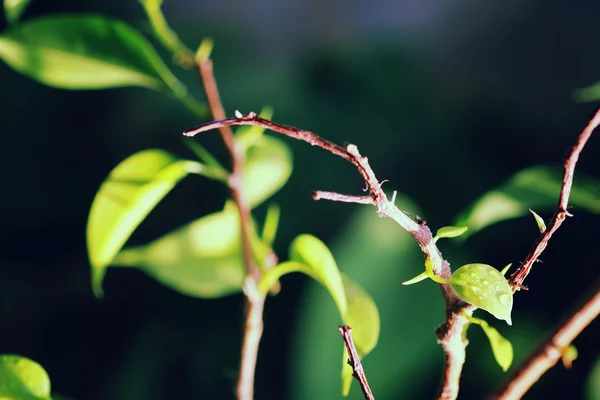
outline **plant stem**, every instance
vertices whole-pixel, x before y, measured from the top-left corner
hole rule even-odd
[[[349,358],[347,363],[353,368],[353,376],[359,383],[365,399],[368,400],[375,400],[374,396],[369,385],[362,365],[359,358],[358,353],[354,344],[351,333],[352,331],[351,327],[346,325],[340,325],[339,330],[343,338]]]
[[[503,386],[498,389],[490,398],[497,400],[505,400],[520,399],[533,384],[537,382],[546,371],[556,364],[569,344],[600,314],[600,279],[576,309],[569,314],[564,320],[512,375]]]
[[[244,194],[243,179],[242,175],[245,158],[245,150],[236,144],[235,137],[230,126],[223,126],[218,129],[231,157],[232,169],[228,182],[232,197],[237,206],[240,218],[242,254],[246,270],[246,278],[244,290],[246,301],[246,311],[245,328],[241,354],[240,371],[237,387],[238,400],[252,400],[254,388],[254,377],[259,346],[263,330],[262,316],[264,307],[265,296],[258,293],[257,286],[262,274],[260,268],[255,264],[252,250],[251,237],[252,222],[250,207]],[[210,108],[214,118],[219,119],[225,118],[225,113],[220,98],[213,71],[213,65],[211,59],[207,58],[201,61],[198,66]]]
[[[522,264],[510,277],[509,282],[514,291],[523,288],[523,282],[529,273],[532,267],[546,247],[551,237],[558,229],[566,218],[572,216],[567,210],[576,164],[583,149],[594,130],[600,125],[600,110],[598,110],[587,126],[581,133],[576,144],[572,149],[567,159],[564,164],[564,175],[557,209],[549,225],[536,241],[532,249]]]

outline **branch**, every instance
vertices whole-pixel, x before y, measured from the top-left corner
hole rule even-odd
[[[551,237],[558,229],[566,218],[572,216],[567,210],[576,164],[583,149],[592,133],[600,124],[600,111],[599,109],[580,135],[576,144],[572,149],[570,154],[564,164],[565,171],[558,204],[557,209],[549,225],[536,241],[531,251],[522,264],[510,277],[509,282],[514,291],[523,288],[523,282],[529,273],[533,265],[541,254],[545,249]]]
[[[577,308],[567,316],[564,320],[512,375],[507,382],[492,395],[490,399],[503,400],[520,399],[534,383],[536,383],[545,372],[557,363],[567,347],[600,313],[600,280],[599,280]]]
[[[220,134],[230,154],[232,165],[232,171],[228,179],[228,183],[233,199],[237,206],[240,219],[241,243],[243,259],[246,267],[246,279],[244,287],[244,291],[246,298],[246,311],[245,326],[240,365],[240,373],[236,390],[238,400],[252,400],[254,389],[254,380],[257,356],[263,329],[263,322],[262,317],[264,306],[265,296],[261,295],[256,288],[262,272],[255,264],[251,246],[250,229],[253,229],[250,207],[245,197],[242,177],[245,154],[244,150],[236,145],[235,138],[230,126],[224,125],[219,127]],[[214,118],[219,119],[225,118],[225,113],[220,98],[213,72],[213,65],[211,60],[207,58],[198,63],[199,70],[208,102]]]
[[[407,213],[396,207],[393,201],[388,199],[369,164],[368,159],[360,154],[357,146],[350,144],[344,148],[324,139],[313,133],[290,126],[276,123],[259,117],[256,113],[252,112],[245,116],[236,112],[236,117],[210,122],[183,133],[187,136],[194,136],[200,133],[234,125],[250,125],[259,126],[321,148],[352,163],[358,170],[368,187],[370,196],[353,196],[330,192],[317,191],[313,195],[315,199],[324,199],[375,205],[378,216],[391,218],[412,236],[420,247],[426,258],[433,261],[433,271],[436,276],[449,279],[451,275],[450,265],[442,256],[433,239],[432,233],[423,220],[417,217],[413,218]],[[438,342],[442,345],[447,359],[440,399],[455,399],[458,394],[460,376],[465,358],[465,343],[462,338],[462,331],[467,322],[466,318],[460,313],[464,311],[470,316],[474,308],[462,301],[449,284],[439,284],[445,301],[447,320],[437,331]]]
[[[340,325],[339,330],[342,336],[349,356],[348,363],[353,368],[353,377],[357,379],[361,387],[365,400],[375,400],[374,396],[370,388],[356,349],[351,335],[352,329],[350,326],[344,325]]]
[[[345,159],[355,165],[366,183],[371,196],[355,196],[329,192],[318,191],[313,194],[313,198],[373,205],[377,208],[377,214],[381,217],[388,217],[394,220],[413,237],[420,247],[426,258],[432,260],[434,274],[443,278],[450,278],[451,272],[449,265],[433,241],[431,231],[420,218],[411,218],[409,214],[400,210],[388,199],[370,166],[367,158],[362,156],[355,145],[350,144],[343,148],[312,133],[291,126],[280,124],[261,118],[254,111],[245,116],[236,112],[236,118],[223,119],[205,124],[185,132],[184,135],[191,136],[214,129],[237,125],[251,125],[260,126],[321,148]],[[446,322],[436,329],[437,340],[443,347],[446,357],[441,389],[439,399],[455,399],[458,394],[460,378],[465,359],[465,348],[467,343],[461,336],[467,321],[462,313],[472,314],[474,307],[462,301],[449,285],[440,284],[446,307]],[[572,185],[575,166],[580,154],[592,132],[600,123],[600,109],[581,134],[577,143],[565,163],[565,171],[558,209],[549,226],[536,242],[533,249],[519,269],[511,277],[509,281],[513,290],[523,288],[522,283],[534,263],[545,248],[550,238],[568,216],[567,205]]]

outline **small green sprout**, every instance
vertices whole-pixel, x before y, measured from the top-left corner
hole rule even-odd
[[[543,233],[546,231],[546,225],[544,221],[541,216],[540,216],[535,212],[531,209],[529,209],[529,210],[534,217],[538,226],[538,228],[542,234]]]

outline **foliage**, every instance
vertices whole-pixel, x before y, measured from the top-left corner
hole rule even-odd
[[[238,206],[233,200],[226,200],[222,208],[195,220],[147,244],[126,247],[131,236],[144,220],[181,180],[192,174],[228,185],[232,173],[198,142],[192,141],[187,144],[199,159],[189,160],[159,149],[142,150],[126,158],[113,169],[100,186],[90,209],[86,234],[88,253],[92,271],[92,288],[97,297],[102,296],[102,283],[108,267],[127,267],[140,269],[162,284],[183,295],[211,299],[243,292],[246,275]],[[310,277],[323,286],[337,308],[337,315],[320,322],[332,325],[340,321],[352,327],[359,356],[363,358],[372,351],[380,340],[380,313],[375,300],[401,290],[393,272],[376,270],[389,261],[382,254],[396,254],[398,263],[406,260],[409,253],[405,238],[397,238],[397,227],[375,240],[380,228],[374,225],[349,230],[338,251],[331,251],[324,242],[309,234],[298,235],[289,245],[289,259],[268,267],[262,260],[273,251],[279,220],[279,207],[269,201],[287,182],[293,170],[292,153],[287,144],[256,127],[242,127],[235,131],[235,147],[243,153],[244,164],[242,172],[245,200],[253,211],[266,202],[269,208],[262,228],[253,218],[249,232],[252,254],[262,273],[257,289],[263,297],[274,290],[285,275],[298,272]],[[122,21],[100,15],[52,15],[24,21],[19,20],[28,5],[26,0],[4,0],[4,9],[9,28],[0,35],[0,58],[15,71],[48,86],[71,90],[94,90],[127,87],[142,87],[170,95],[199,118],[206,117],[208,107],[192,97],[142,32]],[[530,208],[545,212],[554,207],[561,183],[561,171],[551,166],[537,166],[518,172],[497,188],[484,194],[460,214],[453,226],[440,228],[433,239],[467,237],[497,222],[522,216],[531,211],[541,232],[545,230],[544,220]],[[513,293],[502,273],[488,264],[469,263],[455,270],[450,280],[435,276],[433,262],[427,258],[424,272],[403,284],[412,284],[428,278],[451,285],[463,300],[512,325]],[[0,355],[0,398],[34,400],[51,399],[49,377],[40,365],[22,356]],[[155,36],[180,66],[187,68],[208,60],[213,42],[206,38],[194,53],[168,25],[161,10],[162,0],[141,1]],[[600,213],[600,181],[580,176],[571,194],[571,203],[590,212]],[[468,317],[469,321],[480,326],[488,337],[496,362],[506,371],[513,361],[513,346],[497,330],[481,319]],[[420,310],[406,318],[434,323],[440,319],[427,308],[434,305],[427,296],[412,295],[400,299],[405,303],[414,299]],[[427,356],[413,362],[408,353],[396,358],[396,370],[408,374],[407,369],[419,363],[427,364]],[[307,354],[323,345],[335,347],[329,337],[317,343],[308,342],[309,332],[304,331],[301,353]],[[342,393],[348,396],[353,372],[343,354]],[[374,377],[380,386],[396,378],[387,369]],[[425,348],[424,335],[415,335],[410,346]],[[594,97],[598,89],[593,87],[580,94],[585,100]],[[365,283],[374,294],[373,298],[357,282]],[[273,113],[266,108],[261,115],[269,119]],[[398,310],[386,310],[381,314],[386,318]],[[381,341],[392,342],[383,331]],[[299,355],[298,364],[309,364]],[[590,383],[590,392],[597,390]],[[339,263],[348,274],[342,273]]]

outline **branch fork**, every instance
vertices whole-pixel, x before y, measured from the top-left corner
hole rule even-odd
[[[417,217],[414,219],[394,205],[395,196],[389,201],[368,162],[368,158],[361,155],[356,145],[350,144],[344,148],[324,139],[313,133],[290,126],[276,123],[262,118],[253,111],[246,115],[236,112],[235,118],[223,118],[184,132],[186,136],[193,136],[214,129],[222,129],[235,125],[253,125],[262,127],[321,148],[352,163],[363,178],[369,191],[369,196],[357,196],[325,191],[317,191],[313,193],[313,199],[353,203],[375,206],[380,217],[390,217],[413,237],[428,260],[432,261],[434,275],[448,279],[452,276],[449,263],[445,260],[435,243],[431,232],[423,220]],[[465,358],[467,341],[463,339],[463,331],[468,322],[465,315],[470,316],[474,310],[473,306],[463,301],[449,285],[441,283],[440,287],[446,304],[446,320],[436,331],[436,335],[445,352],[446,358],[439,399],[454,399],[458,396],[459,382]],[[575,167],[579,156],[594,129],[600,124],[600,109],[581,134],[565,163],[565,170],[558,208],[549,226],[542,234],[525,260],[509,280],[513,292],[524,287],[523,282],[540,255],[546,247],[551,237],[570,214],[567,209]],[[350,328],[340,326],[340,331],[347,346],[351,341]],[[364,373],[361,366],[353,361],[350,347],[351,361],[356,376]],[[362,389],[366,399],[372,398]],[[586,326],[591,320],[588,312]]]

